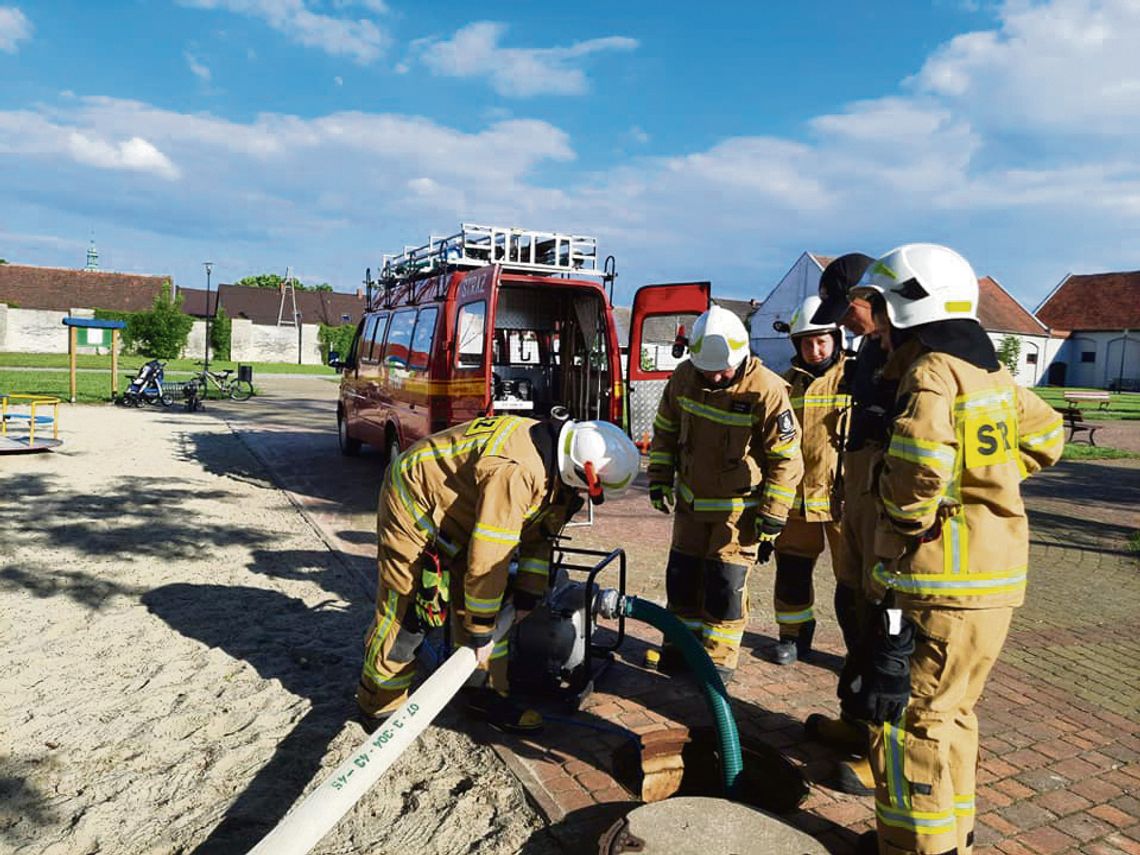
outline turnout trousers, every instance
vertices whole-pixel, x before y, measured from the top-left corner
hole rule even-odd
[[[924,608],[907,611],[907,617],[915,623],[918,637],[916,650],[911,659],[911,700],[900,722],[871,728],[871,765],[875,781],[876,819],[880,854],[919,853],[926,855],[954,852],[965,855],[972,853],[975,812],[975,778],[978,755],[978,721],[973,711],[1009,631],[1012,607],[985,609]]]
[[[364,662],[356,696],[358,705],[365,714],[375,717],[393,713],[406,699],[416,671],[416,656],[427,634],[415,614],[414,603],[415,585],[408,588],[409,580],[417,580],[427,546],[423,536],[400,507],[382,492],[378,521],[378,550],[379,582],[374,615],[365,636]],[[466,644],[470,638],[463,626],[463,571],[461,559],[450,566],[451,574],[449,620],[452,644],[458,646]],[[507,678],[509,646],[506,637],[496,644],[487,668],[490,687],[504,695],[510,690]]]
[[[780,639],[797,638],[802,626],[814,621],[814,590],[813,577],[815,562],[824,550],[825,541],[831,553],[833,567],[837,583],[855,590],[860,586],[859,576],[852,572],[851,563],[842,556],[846,546],[839,521],[810,522],[792,514],[775,544],[776,566],[774,597],[774,611]]]
[[[715,664],[731,669],[736,668],[749,606],[746,586],[749,572],[756,559],[758,546],[755,531],[755,510],[750,507],[728,512],[695,512],[684,500],[678,500],[675,511],[671,549],[666,572],[667,606],[698,638]]]

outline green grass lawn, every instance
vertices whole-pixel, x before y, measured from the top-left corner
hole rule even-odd
[[[1111,393],[1109,408],[1101,410],[1098,402],[1084,402],[1079,405],[1084,418],[1092,420],[1140,420],[1140,393],[1129,393]],[[1094,391],[1104,390],[1055,387],[1034,387],[1033,391],[1048,403],[1056,408],[1063,409],[1069,406],[1064,397],[1066,392]]]
[[[1121,449],[1081,444],[1066,444],[1063,450],[1062,459],[1069,460],[1121,459],[1140,457],[1137,453]]]
[[[69,371],[12,371],[0,367],[0,394],[27,394],[56,396],[66,403],[70,400]],[[76,403],[103,403],[111,400],[111,387],[110,370],[98,372],[76,372]],[[130,378],[121,371],[118,389],[120,394],[130,385]],[[166,380],[171,383],[179,383],[187,377],[188,373],[172,376],[168,370]],[[210,385],[206,398],[211,399],[219,398],[217,390]],[[182,401],[180,394],[175,394],[176,404]],[[258,390],[256,382],[254,386],[255,396]]]
[[[68,354],[0,353],[0,369],[12,367],[58,368],[65,371],[70,367]],[[335,370],[323,365],[298,365],[294,363],[252,362],[255,378],[260,373],[278,374],[289,373],[335,376]],[[80,353],[77,357],[77,368],[110,370],[111,356],[98,356]],[[166,373],[193,373],[201,370],[201,360],[192,359],[167,360]],[[148,357],[133,355],[122,355],[119,360],[120,373],[134,373],[147,361]],[[211,360],[211,370],[237,369],[238,362]]]

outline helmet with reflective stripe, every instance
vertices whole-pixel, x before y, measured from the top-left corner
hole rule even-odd
[[[619,495],[631,485],[640,468],[640,455],[632,440],[618,427],[612,423],[599,421],[566,421],[559,433],[557,458],[561,480],[570,487],[586,490],[594,503],[600,503],[604,495]]]
[[[838,325],[834,323],[813,323],[811,319],[822,304],[820,297],[812,295],[807,297],[798,309],[793,315],[790,325],[789,337],[794,338],[801,336],[826,332],[838,332]]]
[[[852,292],[879,292],[885,299],[888,317],[895,328],[904,329],[938,321],[957,319],[976,320],[979,289],[977,277],[971,265],[957,252],[942,245],[917,243],[901,246],[887,253],[869,267]]]
[[[748,333],[739,317],[729,310],[713,305],[695,321],[689,345],[691,363],[700,371],[715,372],[737,368],[749,354]]]

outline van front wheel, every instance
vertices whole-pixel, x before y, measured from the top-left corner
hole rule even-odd
[[[361,449],[361,441],[351,437],[348,432],[347,421],[341,413],[338,413],[338,443],[341,454],[345,456],[357,456]]]
[[[400,448],[398,440],[394,433],[389,432],[388,437],[386,451],[386,465],[391,465],[396,459],[400,453]]]

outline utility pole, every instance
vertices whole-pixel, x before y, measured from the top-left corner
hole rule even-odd
[[[213,262],[208,261],[203,263],[206,271],[207,279],[207,288],[205,312],[205,352],[204,365],[205,371],[209,371],[210,331],[211,312],[210,309],[210,298],[211,290],[210,285]]]

